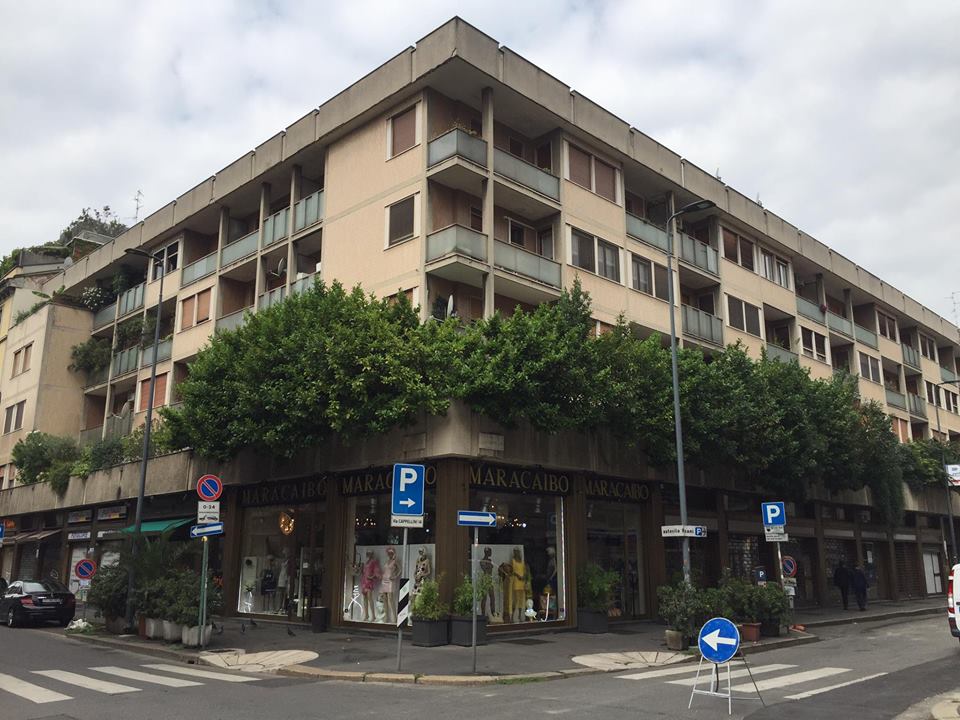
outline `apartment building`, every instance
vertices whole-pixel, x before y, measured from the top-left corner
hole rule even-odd
[[[386,296],[406,292],[426,319],[453,310],[465,321],[553,300],[578,277],[592,298],[598,333],[623,314],[639,334],[666,333],[674,311],[682,343],[712,352],[739,340],[752,352],[798,362],[820,379],[842,369],[859,376],[861,395],[884,404],[901,439],[960,436],[957,390],[960,340],[956,326],[624,122],[456,17],[273,137],[46,282],[75,296],[124,272],[134,283],[112,302],[76,321],[70,337],[101,338],[117,349],[108,368],[77,379],[74,433],[85,442],[124,432],[143,422],[152,359],[158,357],[156,405],[173,404],[192,359],[216,331],[236,328],[246,317],[305,289],[318,277]],[[679,545],[659,537],[659,525],[676,522],[678,498],[675,482],[611,440],[510,430],[457,406],[448,415],[356,448],[324,447],[292,464],[252,456],[216,469],[187,453],[154,460],[148,477],[148,526],[180,536],[194,509],[190,489],[199,472],[214,469],[228,482],[224,512],[228,533],[214,545],[230,612],[307,620],[313,606],[331,607],[333,624],[381,626],[390,616],[363,578],[381,574],[398,533],[389,527],[389,465],[415,459],[428,467],[427,521],[401,574],[443,574],[445,589],[466,569],[467,537],[453,517],[459,507],[494,510],[503,521],[480,537],[495,567],[525,564],[529,581],[525,596],[539,622],[576,623],[575,569],[590,559],[621,573],[612,616],[643,617],[655,612],[655,588],[679,567]],[[903,528],[881,526],[866,491],[790,505],[792,542],[783,550],[798,559],[798,603],[830,603],[828,575],[839,560],[866,564],[876,597],[908,597],[943,592],[947,508],[942,493],[916,496],[905,489],[909,509]],[[61,575],[83,555],[112,556],[132,513],[134,467],[100,473],[63,498],[17,487],[0,494],[0,515],[11,518],[15,552],[4,574],[25,566],[16,558],[41,541],[59,545]],[[694,545],[694,564],[708,580],[725,567],[743,575],[776,562],[762,536],[757,491],[701,476],[690,491],[691,521],[707,525],[710,537]],[[684,216],[676,228],[676,307],[668,305],[665,221],[675,209],[704,198],[716,207]],[[490,615],[495,627],[529,621],[506,580],[499,578]],[[137,329],[160,309],[161,343],[142,349]],[[44,363],[68,365],[69,342],[45,350]],[[132,248],[154,253],[158,263],[125,252]]]

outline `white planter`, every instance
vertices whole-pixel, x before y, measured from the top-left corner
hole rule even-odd
[[[182,635],[182,626],[178,623],[166,620],[162,620],[162,624],[164,641],[169,642],[180,642]]]
[[[152,618],[147,618],[145,621],[145,633],[147,638],[152,639],[163,639],[163,624],[161,620]]]
[[[200,645],[200,626],[189,626],[183,625],[182,630],[181,638],[183,646],[196,647]],[[204,627],[203,639],[205,646],[209,645],[210,638],[212,633],[212,625],[208,625]]]

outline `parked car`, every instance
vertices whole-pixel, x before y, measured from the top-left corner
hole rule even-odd
[[[960,638],[960,627],[958,627],[958,620],[960,620],[960,598],[956,593],[960,588],[957,584],[960,580],[960,563],[952,567],[949,577],[947,596],[947,613],[948,621],[951,633],[954,637]]]
[[[44,622],[55,621],[65,627],[74,617],[76,608],[75,596],[64,585],[54,580],[31,581],[17,580],[10,583],[0,599],[0,619],[10,627],[14,627],[30,622]]]

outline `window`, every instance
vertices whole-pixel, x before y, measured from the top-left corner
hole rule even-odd
[[[151,279],[156,280],[163,274],[168,273],[178,268],[179,248],[179,240],[153,253],[161,259],[153,262],[153,270]]]
[[[33,343],[30,343],[14,352],[13,363],[11,378],[26,372],[30,369],[30,363]]]
[[[591,154],[573,145],[568,145],[568,179],[577,184],[613,202],[617,202],[617,168],[595,157]]]
[[[877,314],[879,334],[895,342],[897,341],[897,325],[895,319],[885,314],[878,312]]]
[[[815,332],[802,326],[801,333],[803,354],[809,357],[825,362],[827,359],[825,342],[826,342],[825,336]]]
[[[537,147],[536,152],[536,163],[538,167],[547,171],[552,171],[552,147],[550,142],[546,142]]]
[[[768,250],[760,247],[761,265],[761,270],[763,277],[784,287],[789,288],[789,273],[787,261],[776,256]]]
[[[669,295],[670,291],[666,266],[654,264],[654,278],[655,296],[660,299],[669,301]]]
[[[723,244],[724,257],[729,260],[738,264],[751,271],[755,271],[754,252],[754,243],[747,239],[726,228],[722,228]],[[774,270],[772,268],[770,280],[774,280]]]
[[[415,197],[411,196],[388,207],[388,247],[413,237],[414,233],[414,205]]]
[[[156,376],[153,407],[159,407],[165,404],[167,378],[167,373],[163,373]],[[138,408],[139,413],[147,410],[149,396],[150,378],[140,381],[140,396]]]
[[[554,255],[553,238],[553,231],[552,226],[539,231],[538,236],[538,246],[537,251],[540,255],[549,259],[553,259]]]
[[[595,158],[594,166],[595,180],[595,192],[605,198],[612,202],[616,202],[616,171],[614,167]]]
[[[944,397],[944,406],[949,412],[958,413],[958,407],[960,407],[960,397],[955,393],[945,389],[942,390]]]
[[[654,289],[652,269],[652,265],[651,261],[644,258],[632,255],[632,288],[649,295],[653,295]]]
[[[732,296],[728,296],[728,309],[729,313],[728,322],[732,327],[759,337],[761,336],[760,309],[757,307],[736,298]]]
[[[212,289],[209,288],[185,299],[181,302],[181,330],[186,330],[200,323],[210,319],[210,312]]]
[[[859,353],[860,363],[860,375],[864,378],[880,384],[881,378],[879,360],[862,352]]]
[[[470,228],[478,232],[482,232],[483,230],[482,212],[480,208],[474,207],[470,207]]]
[[[211,289],[204,290],[196,295],[196,323],[198,324],[210,319],[210,311]]]
[[[634,194],[629,192],[625,192],[625,208],[626,212],[636,217],[643,218],[645,217],[645,202],[643,198]]]
[[[4,427],[4,434],[21,429],[22,425],[25,405],[25,399],[13,405],[8,406],[6,409]]]
[[[511,137],[508,145],[510,153],[515,156],[522,159],[523,157],[524,146],[523,142],[515,138]]]
[[[776,263],[776,269],[777,273],[774,282],[785,288],[789,289],[790,285],[789,276],[789,264],[784,260],[777,258]]]
[[[893,416],[891,416],[892,429],[898,438],[899,442],[904,443],[909,442],[910,439],[909,424],[906,420]]]
[[[521,247],[525,247],[525,241],[526,227],[513,220],[508,219],[509,233],[510,244],[516,245]]]
[[[769,280],[774,280],[775,276],[775,259],[773,254],[768,250],[761,248],[760,250],[761,262],[761,270],[763,277]]]
[[[619,257],[619,249],[615,246],[599,239],[597,243],[598,257],[598,274],[616,282],[620,282]]]
[[[933,339],[922,334],[919,334],[920,348],[921,354],[928,359],[935,361],[937,360],[937,352],[936,345]]]
[[[573,265],[595,273],[616,282],[620,282],[619,255],[619,247],[578,230],[574,229],[572,233],[571,252],[571,261]]]
[[[942,407],[940,400],[939,388],[933,383],[929,381],[925,381],[927,402],[932,404],[938,407]]]
[[[569,179],[573,182],[586,188],[591,190],[591,156],[575,147],[569,144]]]
[[[390,148],[390,157],[394,157],[417,145],[417,129],[416,124],[417,106],[415,105],[392,117],[389,122]]]
[[[572,264],[578,267],[594,272],[595,266],[594,237],[576,230],[572,231]]]

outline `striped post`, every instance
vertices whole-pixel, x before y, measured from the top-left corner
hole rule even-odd
[[[409,615],[409,592],[410,578],[400,578],[397,614],[397,627],[400,628],[407,623]]]

